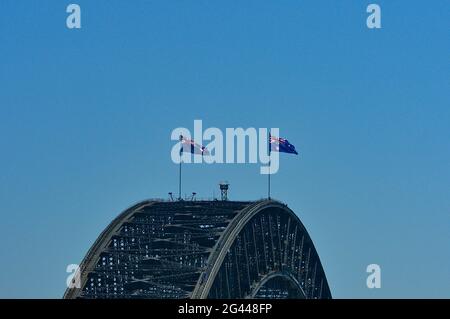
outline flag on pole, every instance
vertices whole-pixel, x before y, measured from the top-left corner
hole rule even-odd
[[[298,155],[298,153],[295,148],[295,146],[289,143],[287,139],[270,136],[270,151],[281,152],[293,154]]]
[[[194,142],[194,140],[186,138],[181,135],[180,136],[180,140],[181,144],[180,155],[185,151],[189,152],[193,154],[205,155],[209,155],[209,152],[206,147],[198,144]]]

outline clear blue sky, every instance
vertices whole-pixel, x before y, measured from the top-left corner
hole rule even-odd
[[[282,154],[280,171],[272,178],[273,196],[283,201],[298,213],[314,240],[335,297],[381,298],[386,297],[450,297],[450,191],[449,2],[444,0],[424,1],[143,1],[73,0],[82,7],[82,30],[69,30],[65,26],[67,1],[0,0],[0,297],[60,298],[65,290],[66,265],[79,262],[97,236],[116,215],[136,201],[177,191],[177,166],[170,161],[170,131],[179,126],[192,128],[194,119],[202,119],[205,127],[277,127],[299,150],[301,157]],[[185,168],[185,192],[196,191],[200,197],[211,197],[219,180],[229,179],[231,199],[258,199],[266,195],[266,177],[259,174],[259,164],[239,165],[192,165]],[[369,30],[366,26],[366,5],[376,2],[382,7],[382,30]],[[382,289],[369,290],[366,286],[366,265],[377,262],[382,268]]]

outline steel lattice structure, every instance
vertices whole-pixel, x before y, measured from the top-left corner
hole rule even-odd
[[[101,234],[90,249],[81,264],[81,288],[68,288],[63,298],[331,298],[331,293],[318,255],[310,237],[298,217],[285,205],[275,200],[267,200],[252,202],[220,201],[175,201],[169,202],[148,200],[137,204],[120,214]]]

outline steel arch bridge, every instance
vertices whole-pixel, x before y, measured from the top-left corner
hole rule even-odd
[[[221,201],[175,201],[169,202],[148,200],[137,204],[124,211],[102,232],[88,252],[80,266],[80,288],[67,288],[64,298],[243,298],[273,298],[278,299],[297,298],[331,298],[331,293],[318,255],[311,239],[297,215],[284,204],[273,200],[266,200],[251,202]]]

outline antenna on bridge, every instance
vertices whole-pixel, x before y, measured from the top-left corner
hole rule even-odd
[[[173,193],[171,192],[168,193],[168,194],[170,198],[171,201],[174,201],[173,197]]]
[[[219,183],[220,188],[221,192],[221,200],[223,201],[227,201],[228,199],[228,195],[229,183],[227,181],[223,181]]]

